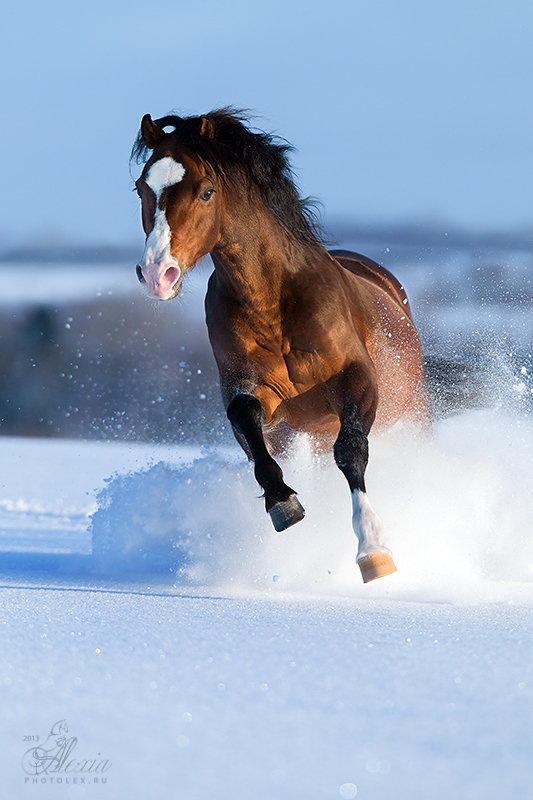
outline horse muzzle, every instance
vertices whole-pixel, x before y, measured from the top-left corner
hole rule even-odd
[[[146,288],[149,295],[157,299],[166,300],[170,300],[177,296],[181,289],[183,275],[182,271],[176,262],[172,263],[164,262],[159,264],[151,264],[147,266],[141,263],[137,265],[136,270],[137,276],[139,280]]]

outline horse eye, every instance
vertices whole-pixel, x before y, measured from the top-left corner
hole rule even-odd
[[[199,198],[204,201],[208,201],[211,197],[214,192],[214,188],[210,188],[203,191]]]

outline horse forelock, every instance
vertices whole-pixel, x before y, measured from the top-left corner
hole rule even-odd
[[[241,190],[244,183],[252,185],[258,189],[264,203],[274,214],[283,228],[297,239],[310,244],[317,244],[322,238],[315,201],[308,198],[301,198],[296,185],[288,157],[293,148],[287,141],[275,135],[248,127],[249,118],[245,112],[231,108],[216,109],[203,117],[180,117],[172,114],[154,121],[161,129],[172,128],[160,145],[175,145],[177,149],[184,147],[204,163],[222,183]],[[140,130],[132,150],[132,159],[138,163],[146,163],[153,151],[145,144]],[[209,120],[213,135],[201,134],[203,119]]]

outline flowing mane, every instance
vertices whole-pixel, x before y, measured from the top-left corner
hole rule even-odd
[[[315,245],[323,241],[315,200],[300,197],[287,155],[294,149],[287,141],[269,133],[251,130],[245,125],[249,120],[244,112],[233,108],[221,108],[204,115],[213,125],[214,137],[209,139],[200,134],[202,117],[190,117],[184,118],[174,115],[165,116],[154,121],[162,128],[173,127],[172,136],[176,137],[178,143],[193,151],[210,167],[218,178],[224,182],[236,186],[242,185],[243,177],[247,183],[257,187],[266,206],[276,217],[284,229],[300,242]],[[140,164],[147,160],[151,152],[139,132],[132,150],[131,159]]]

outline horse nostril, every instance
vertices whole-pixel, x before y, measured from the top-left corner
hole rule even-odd
[[[168,284],[172,286],[179,280],[181,273],[179,268],[175,267],[170,267],[164,272],[164,277]]]
[[[142,269],[140,265],[136,265],[136,273],[139,280],[142,284],[146,282],[142,272]]]

